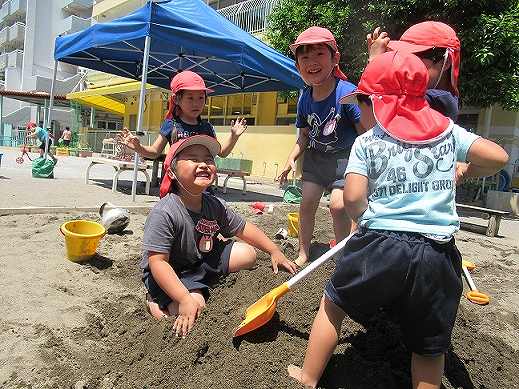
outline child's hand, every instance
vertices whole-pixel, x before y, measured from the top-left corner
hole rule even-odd
[[[375,57],[386,52],[388,44],[390,40],[389,35],[385,32],[380,32],[380,27],[377,27],[372,34],[368,34],[367,37],[368,55],[369,53],[368,62],[369,62]]]
[[[455,175],[455,181],[456,185],[461,185],[464,181],[464,176],[466,173],[468,169],[469,165],[469,163],[465,163],[457,162],[456,166]]]
[[[179,303],[178,316],[174,323],[173,328],[177,336],[185,337],[191,330],[193,326],[195,321],[199,316],[202,310],[202,308],[199,304],[191,295],[192,294],[187,294]]]
[[[231,132],[233,136],[238,137],[242,135],[243,133],[247,128],[247,123],[245,118],[243,117],[239,117],[235,120],[231,121]]]
[[[295,172],[296,168],[295,161],[291,160],[288,160],[283,169],[277,179],[279,181],[280,185],[282,185],[288,180],[288,176],[291,171]]]
[[[137,151],[141,147],[139,138],[131,133],[128,129],[129,128],[123,128],[123,129],[117,136],[117,141],[122,143],[132,150]]]
[[[278,249],[277,250],[271,253],[271,258],[274,275],[278,273],[278,268],[281,267],[283,268],[291,274],[295,274],[297,270],[297,265],[293,262],[288,260],[282,252]]]

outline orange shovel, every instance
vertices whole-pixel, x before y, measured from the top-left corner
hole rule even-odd
[[[471,277],[469,272],[468,267],[465,263],[462,263],[462,269],[466,280],[471,290],[472,291],[466,292],[466,296],[468,300],[475,304],[482,305],[487,305],[490,301],[489,296],[485,294],[478,291]]]
[[[290,290],[300,281],[338,252],[343,249],[347,242],[353,234],[351,234],[294,276],[289,280],[272,290],[246,309],[244,320],[234,332],[234,337],[240,336],[252,331],[266,324],[273,316],[276,310],[277,301]]]

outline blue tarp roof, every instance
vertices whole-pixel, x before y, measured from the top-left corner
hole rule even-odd
[[[78,33],[56,38],[54,55],[56,60],[92,69],[135,79],[141,79],[145,36],[150,35],[151,45],[147,83],[169,89],[170,78],[180,70],[190,69],[203,77],[208,87],[215,90],[215,94],[225,94],[246,91],[253,92],[302,89],[304,85],[294,65],[294,61],[273,49],[237,26],[200,0],[167,0],[159,2],[148,2],[145,6],[126,16],[109,22],[96,24]]]

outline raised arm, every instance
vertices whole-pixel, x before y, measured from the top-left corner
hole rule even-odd
[[[225,158],[231,153],[239,138],[247,128],[247,123],[245,117],[238,117],[236,120],[231,122],[231,131],[230,135],[222,144],[221,151],[218,156]]]
[[[158,157],[163,151],[165,147],[168,142],[166,138],[160,133],[152,145],[148,146],[141,145],[139,138],[131,133],[127,128],[124,128],[118,136],[118,140],[125,144],[129,148],[135,151],[140,155],[147,158],[154,159]]]

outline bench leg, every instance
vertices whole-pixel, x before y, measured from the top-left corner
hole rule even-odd
[[[86,173],[85,180],[85,184],[89,185],[89,179],[90,171],[93,165],[94,167],[95,163],[91,162],[87,168]]]
[[[227,193],[227,185],[228,181],[231,177],[231,175],[227,175],[224,181],[222,193],[223,192],[224,194]]]
[[[150,178],[148,172],[146,170],[142,170],[146,178],[146,184],[145,191],[146,195],[149,195],[150,191]]]
[[[243,176],[241,176],[241,178],[243,182],[243,184],[242,195],[246,195],[247,186],[245,177]]]
[[[487,236],[494,237],[498,234],[498,231],[500,226],[501,216],[499,215],[490,215],[490,216],[486,233]]]
[[[114,167],[116,171],[114,174],[113,178],[112,191],[114,194],[116,191],[118,179],[119,176],[122,171],[123,170]]]
[[[158,186],[158,176],[159,166],[159,162],[158,160],[154,160],[153,163],[151,181],[151,185],[154,187]]]

